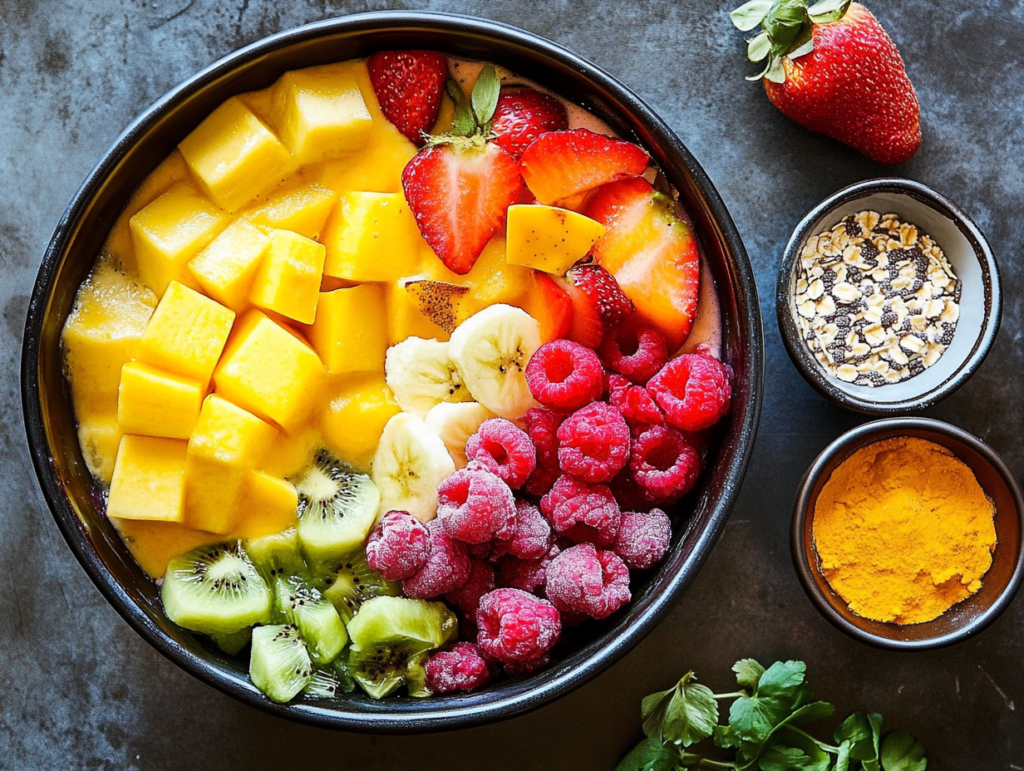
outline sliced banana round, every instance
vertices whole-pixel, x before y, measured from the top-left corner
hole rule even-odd
[[[541,343],[539,323],[523,310],[504,304],[497,304],[484,309],[467,319],[452,333],[449,345],[449,353],[470,392],[476,400],[499,416],[511,419],[519,418],[530,408],[536,406],[525,377],[526,364]]]
[[[472,397],[450,355],[449,343],[415,337],[411,337],[387,349],[385,365],[385,379],[403,410],[423,418],[434,405],[443,402],[458,402],[471,401]]]
[[[427,413],[425,420],[426,425],[440,436],[453,459],[457,468],[463,468],[468,462],[465,449],[468,438],[473,435],[484,421],[496,415],[478,402],[452,403],[443,402],[436,405]]]
[[[440,482],[455,471],[455,464],[438,434],[429,429],[422,419],[408,413],[399,413],[391,418],[385,426],[372,463],[372,477],[380,493],[379,517],[393,510],[408,511],[424,523],[436,517],[438,499],[437,488]]]

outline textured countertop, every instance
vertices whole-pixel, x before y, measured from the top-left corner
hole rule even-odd
[[[805,659],[813,688],[843,715],[855,709],[883,712],[887,726],[908,728],[926,744],[931,769],[1024,769],[1024,596],[978,638],[945,650],[914,654],[884,652],[863,646],[834,629],[813,608],[797,582],[789,555],[788,528],[795,487],[808,464],[839,433],[865,420],[821,400],[798,376],[781,346],[772,303],[776,266],[790,231],[808,209],[841,186],[888,172],[837,143],[802,130],[771,107],[759,85],[747,83],[742,35],[731,28],[724,5],[712,0],[501,0],[428,3],[236,0],[0,0],[0,340],[0,769],[261,769],[265,768],[456,769],[609,769],[638,738],[640,697],[668,687],[691,667],[713,688],[731,690],[730,665],[740,657]],[[416,737],[381,737],[341,734],[301,727],[248,708],[187,675],[150,648],[107,604],[68,550],[43,502],[26,451],[18,384],[19,355],[27,301],[41,255],[64,206],[101,153],[144,106],[208,63],[264,35],[325,17],[381,8],[420,8],[424,6],[521,25],[587,57],[635,90],[666,119],[705,167],[731,211],[754,264],[762,299],[767,343],[766,401],[754,456],[732,518],[699,577],[657,630],[611,670],[559,702],[521,718],[473,730]],[[922,102],[923,148],[898,174],[924,182],[961,204],[988,235],[1002,270],[1005,301],[1002,329],[987,362],[963,389],[927,414],[969,429],[1000,452],[1020,479],[1024,473],[1024,272],[1021,268],[1024,124],[1024,7],[1018,0],[873,0],[870,5],[899,45]]]

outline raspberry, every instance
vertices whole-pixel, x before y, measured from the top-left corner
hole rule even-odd
[[[570,415],[560,426],[557,433],[559,444],[558,454],[560,469],[589,483],[609,482],[625,465],[628,459],[630,440],[629,428],[624,418],[615,408],[604,402],[595,402]]]
[[[494,543],[493,552],[496,556],[510,555],[525,560],[541,558],[546,553],[552,540],[551,526],[536,507],[525,501],[518,501],[516,505],[517,511],[514,534],[508,541],[498,541]]]
[[[431,547],[429,532],[426,526],[409,513],[402,511],[391,511],[386,514],[370,535],[366,547],[366,560],[370,567],[379,572],[386,580],[400,580],[411,577],[427,562]]]
[[[643,489],[634,480],[628,466],[608,484],[621,511],[645,511],[653,505],[645,495]]]
[[[448,535],[439,519],[435,519],[427,524],[431,542],[431,549],[428,559],[421,569],[411,577],[403,580],[403,592],[408,598],[429,599],[449,593],[466,583],[470,573],[470,560],[464,544],[452,538]]]
[[[550,655],[546,654],[538,658],[525,662],[511,661],[504,664],[503,666],[505,673],[511,677],[518,677],[528,675],[550,664]]]
[[[596,619],[606,618],[631,599],[628,569],[621,559],[611,551],[598,551],[591,543],[575,545],[559,554],[548,568],[546,587],[547,596],[556,608],[585,614]]]
[[[485,652],[504,664],[536,661],[548,653],[560,637],[561,627],[559,614],[552,604],[524,591],[511,588],[499,588],[482,597],[477,613],[478,631],[478,644]]]
[[[498,564],[497,585],[504,587],[510,587],[529,592],[533,592],[544,585],[546,580],[546,571],[551,562],[561,551],[561,547],[553,543],[544,555],[537,559],[524,560],[511,556],[503,557]]]
[[[541,499],[541,509],[558,532],[574,542],[590,542],[602,547],[610,546],[615,541],[621,518],[620,510],[610,489],[604,485],[589,485],[564,474],[556,482],[549,493]]]
[[[492,418],[484,421],[468,440],[465,448],[468,459],[480,461],[491,471],[498,476],[512,489],[518,489],[537,466],[536,450],[528,434],[508,420],[501,418]]]
[[[575,342],[561,339],[542,345],[530,359],[526,369],[527,382],[534,397],[544,406],[564,412],[571,412],[599,398],[603,387],[603,370],[600,360],[593,351]]]
[[[665,419],[664,414],[644,387],[634,384],[622,375],[610,374],[607,378],[607,389],[609,396],[609,403],[620,412],[631,429],[636,431],[650,425],[664,425]]]
[[[527,432],[536,449],[537,455],[537,467],[524,486],[525,491],[538,497],[547,493],[559,475],[557,451],[557,431],[564,417],[543,408],[531,408],[523,417]]]
[[[431,656],[425,667],[427,685],[434,693],[447,693],[457,691],[471,691],[489,682],[493,676],[492,668],[485,659],[482,651],[477,645],[466,642],[454,644],[450,650],[439,652]]]
[[[450,536],[464,542],[476,544],[487,542],[495,538],[508,538],[514,529],[515,499],[507,484],[478,461],[471,461],[466,467],[455,472],[442,481],[438,487],[438,505],[437,516]]]
[[[558,468],[550,469],[538,467],[525,484],[523,490],[533,496],[540,497],[548,493],[555,482],[562,473]]]
[[[699,431],[710,427],[729,411],[731,392],[728,371],[718,360],[709,355],[699,354],[683,354],[665,365],[647,384],[647,390],[664,411],[669,424],[684,431]]]
[[[644,384],[666,363],[668,353],[666,340],[654,327],[626,324],[611,328],[602,341],[599,351],[602,362],[609,368],[638,384]]]
[[[474,618],[480,597],[495,588],[495,569],[485,561],[477,559],[471,559],[469,577],[462,586],[446,594],[445,599],[450,603],[458,607],[464,615],[470,618]]]
[[[629,468],[636,483],[643,489],[645,498],[651,503],[665,503],[674,502],[691,490],[695,485],[701,469],[700,456],[679,432],[666,427],[654,426],[642,432],[634,441]]]
[[[659,509],[653,509],[648,514],[628,512],[623,513],[619,532],[613,551],[621,557],[628,567],[636,569],[648,569],[661,561],[669,547],[672,534],[671,522],[665,513]]]

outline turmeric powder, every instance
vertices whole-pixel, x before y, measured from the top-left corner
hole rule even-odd
[[[968,466],[943,446],[913,437],[894,437],[863,447],[837,467],[821,490],[815,506],[812,529],[815,546],[825,578],[855,613],[868,619],[911,625],[932,620],[980,589],[982,578],[990,567],[996,543],[994,508]]]

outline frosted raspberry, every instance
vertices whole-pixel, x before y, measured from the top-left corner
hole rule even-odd
[[[619,411],[625,419],[631,430],[636,431],[650,425],[664,425],[665,419],[664,414],[644,387],[634,384],[622,375],[610,374],[606,380],[609,403]]]
[[[467,550],[470,557],[474,559],[489,560],[492,555],[492,542],[484,542],[486,543],[474,544],[466,544]]]
[[[511,661],[504,664],[503,667],[505,673],[511,677],[519,677],[531,674],[550,664],[551,659],[549,653],[538,658],[525,662]]]
[[[464,584],[470,576],[470,559],[464,544],[450,537],[446,532],[440,520],[435,519],[427,524],[431,542],[431,549],[427,561],[417,573],[403,581],[403,592],[407,597],[419,599],[429,599],[441,596],[453,591]]]
[[[547,493],[562,473],[559,468],[550,469],[538,467],[524,485],[523,490],[533,496],[541,497]]]
[[[630,442],[629,428],[624,418],[615,408],[604,402],[595,402],[570,415],[558,429],[558,454],[560,469],[589,483],[609,482],[625,465],[628,459]]]
[[[553,526],[556,532],[575,542],[591,542],[603,547],[612,545],[617,535],[621,516],[620,510],[610,489],[604,485],[589,485],[568,475],[563,475],[556,482],[549,493],[541,499],[541,509]]]
[[[466,454],[469,460],[477,460],[502,479],[512,489],[520,488],[537,466],[536,450],[528,434],[510,421],[502,418],[493,418],[484,421],[466,443]]]
[[[621,559],[611,551],[599,551],[590,543],[574,546],[562,552],[552,562],[547,571],[546,594],[556,608],[585,614],[596,619],[606,618],[631,599],[628,569]]]
[[[624,324],[612,328],[605,336],[599,349],[601,360],[609,368],[638,384],[644,384],[666,363],[668,353],[665,339],[658,330],[650,326],[640,326],[632,324]]]
[[[527,382],[534,397],[544,406],[564,412],[573,411],[599,398],[603,387],[603,370],[600,360],[593,351],[575,342],[560,339],[542,345],[532,356],[526,368]]]
[[[514,534],[508,541],[494,541],[493,554],[499,556],[510,554],[521,559],[537,559],[545,554],[553,539],[550,525],[538,508],[525,501],[518,501],[516,505],[517,511]]]
[[[728,369],[720,362],[708,354],[684,354],[666,364],[647,384],[647,390],[663,410],[670,425],[685,431],[699,431],[710,427],[729,411],[731,394]]]
[[[496,581],[498,586],[515,588],[524,591],[532,592],[544,586],[546,579],[546,571],[551,562],[561,551],[561,547],[556,544],[552,544],[544,555],[537,559],[521,559],[511,556],[505,556],[499,561]]]
[[[487,542],[495,538],[508,538],[514,529],[515,499],[507,484],[478,461],[471,461],[466,467],[455,472],[442,481],[438,488],[438,504],[437,517],[443,524],[449,535],[463,542],[476,544]]]
[[[645,498],[652,503],[667,503],[674,502],[691,490],[696,484],[701,468],[700,456],[679,432],[666,427],[654,426],[639,434],[634,441],[631,453],[629,468],[635,482],[643,489]]]
[[[492,668],[485,659],[481,650],[477,645],[466,642],[454,644],[450,650],[438,652],[431,657],[425,666],[426,684],[434,693],[448,693],[456,691],[471,691],[489,682],[493,676]]]
[[[646,498],[643,489],[635,482],[628,466],[608,484],[621,511],[646,511],[654,504]]]
[[[613,549],[616,554],[621,557],[628,567],[636,569],[647,569],[661,561],[668,550],[672,534],[671,522],[666,514],[659,509],[653,509],[648,513],[637,513],[629,512],[623,513],[619,533]]]
[[[485,652],[504,664],[515,662],[530,662],[541,658],[552,648],[559,638],[561,630],[559,614],[552,604],[524,591],[511,588],[499,588],[482,597],[477,613],[478,631],[478,644]]]
[[[371,533],[366,546],[366,560],[370,567],[379,572],[386,580],[400,580],[411,577],[427,562],[431,547],[429,532],[426,526],[408,512],[400,511],[391,511],[386,514]]]
[[[557,452],[558,448],[557,431],[564,417],[543,408],[534,408],[527,411],[523,419],[528,434],[536,449],[537,455],[537,467],[524,486],[525,491],[538,497],[547,493],[560,474]]]
[[[469,577],[462,586],[446,594],[445,599],[450,603],[458,607],[465,617],[475,621],[476,611],[481,597],[495,588],[495,570],[490,564],[478,559],[471,559]]]

